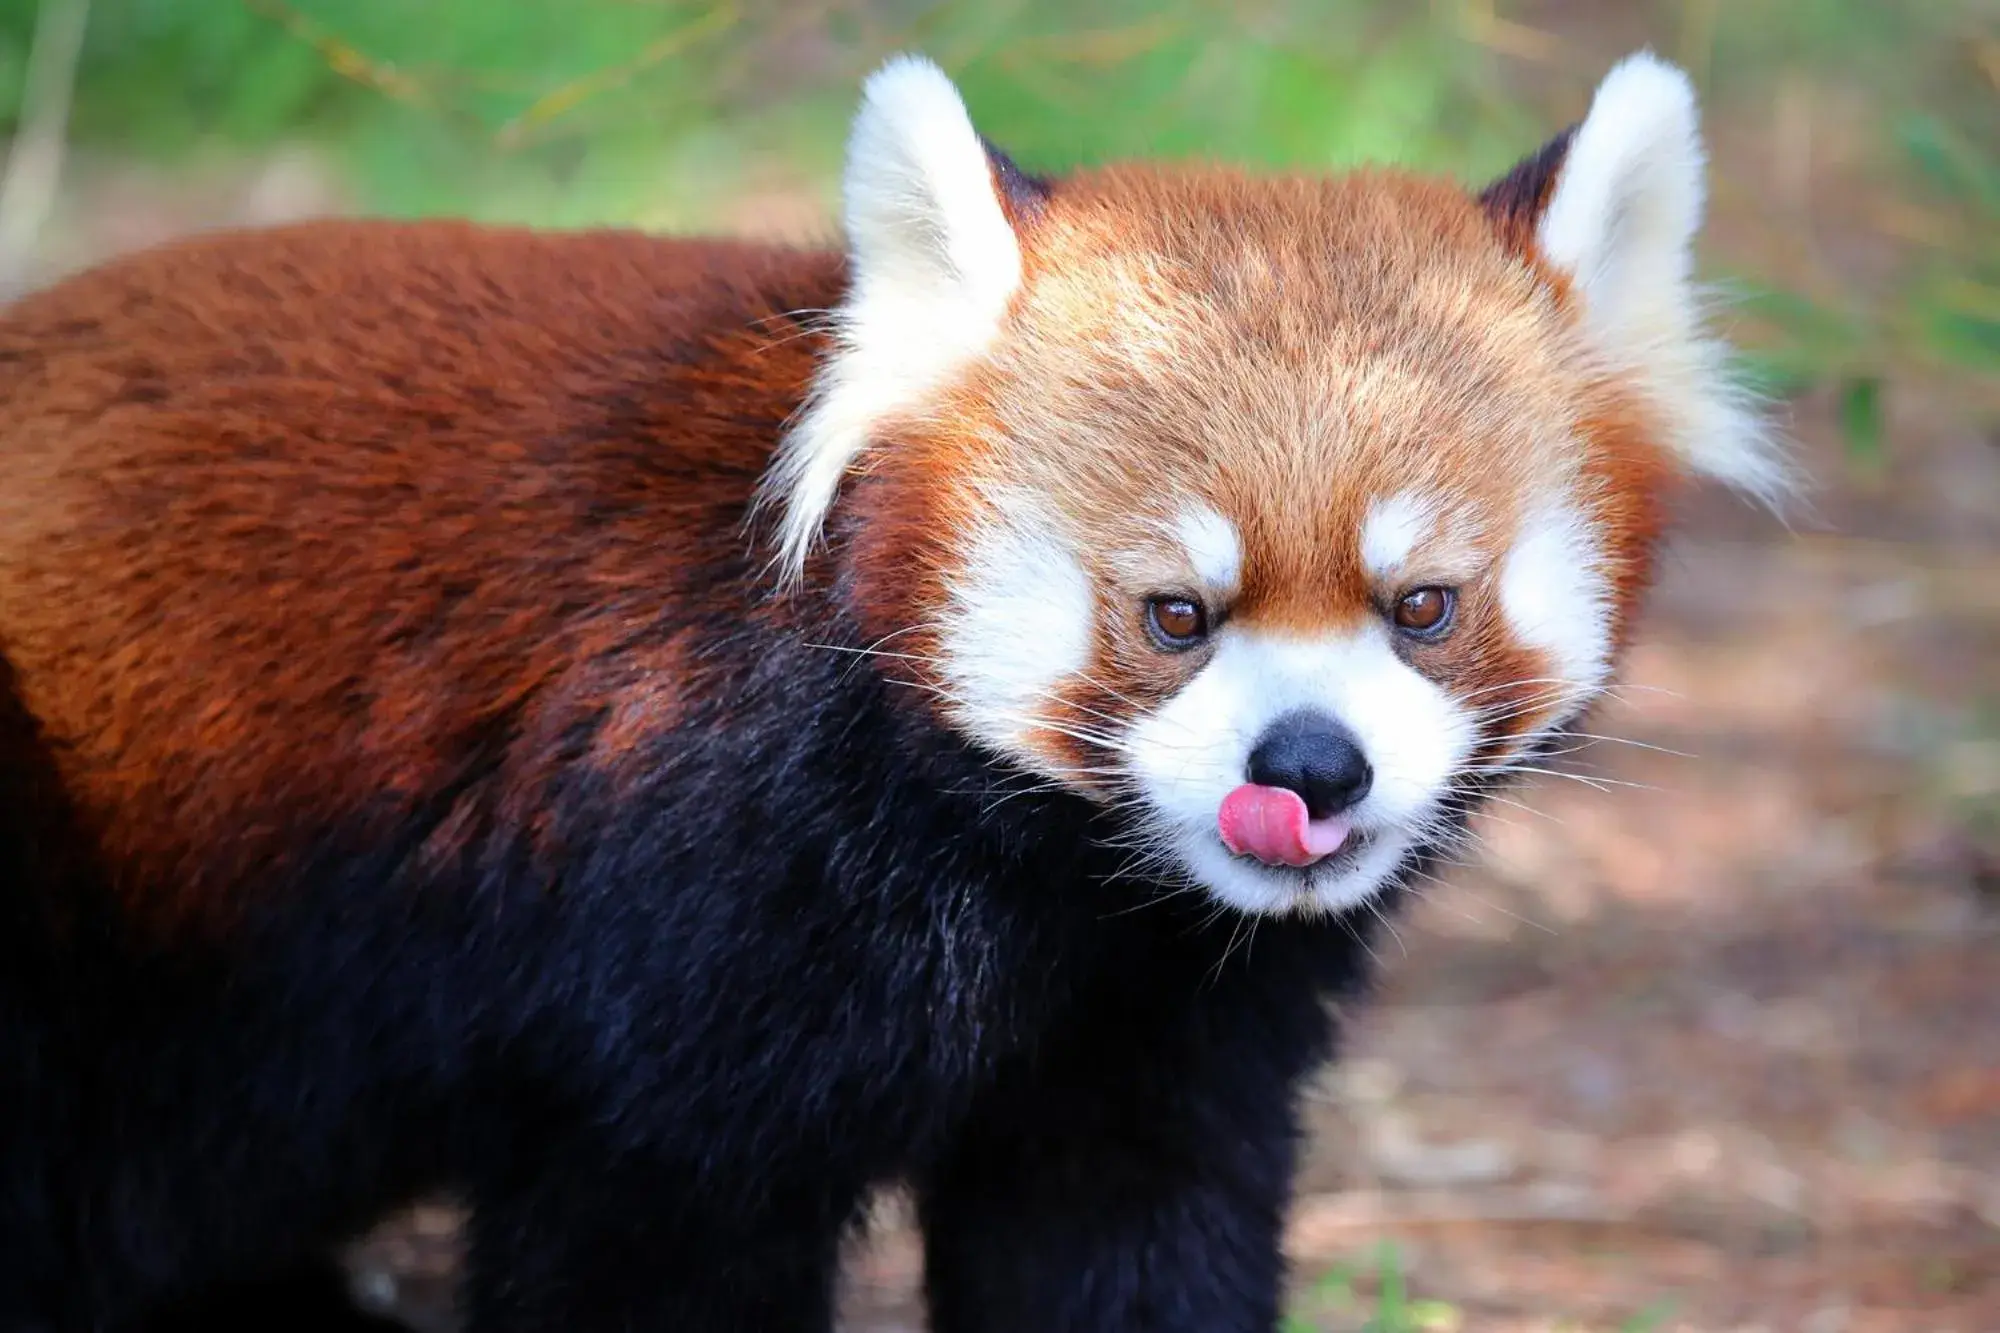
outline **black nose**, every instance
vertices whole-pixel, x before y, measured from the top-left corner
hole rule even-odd
[[[1314,711],[1298,711],[1281,716],[1269,726],[1249,756],[1248,773],[1251,783],[1288,789],[1304,798],[1310,818],[1319,819],[1347,810],[1365,798],[1372,784],[1372,769],[1354,737],[1332,718]]]

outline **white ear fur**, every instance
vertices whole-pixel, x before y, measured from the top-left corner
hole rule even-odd
[[[849,141],[842,193],[850,260],[849,293],[834,317],[836,341],[804,410],[783,441],[766,480],[763,499],[783,505],[777,565],[784,582],[797,579],[845,474],[882,420],[913,407],[990,343],[1021,280],[1021,249],[996,192],[993,164],[953,84],[937,66],[918,56],[899,56],[868,77]]]
[[[1786,468],[1744,394],[1728,381],[1726,348],[1705,336],[1692,277],[1692,242],[1703,218],[1705,161],[1693,87],[1683,72],[1646,51],[1620,61],[1603,79],[1567,151],[1537,230],[1546,259],[1574,277],[1596,350],[1614,364],[1643,376],[1673,432],[1672,443],[1692,468],[1772,502],[1789,487]]]

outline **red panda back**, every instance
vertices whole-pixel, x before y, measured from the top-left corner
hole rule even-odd
[[[71,795],[115,862],[183,880],[198,855],[206,878],[232,878],[215,849],[253,865],[277,851],[297,810],[331,815],[430,791],[469,762],[497,719],[557,735],[584,710],[598,723],[595,744],[616,748],[671,711],[676,664],[611,653],[638,617],[675,598],[746,600],[711,571],[742,556],[742,515],[772,445],[804,392],[818,343],[790,313],[830,307],[842,279],[839,257],[612,233],[550,235],[458,225],[336,222],[202,239],[130,257],[24,300],[0,317],[0,646],[63,766]],[[512,773],[524,816],[532,819],[534,774]],[[577,680],[591,670],[617,672],[624,693]]]

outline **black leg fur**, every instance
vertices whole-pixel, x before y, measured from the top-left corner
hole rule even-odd
[[[1086,1021],[1032,1067],[1023,1064],[980,1105],[956,1150],[924,1185],[922,1205],[927,1247],[927,1285],[935,1333],[1102,1333],[1268,1333],[1278,1322],[1284,1273],[1279,1240],[1296,1150],[1295,1082],[1331,1045],[1330,1022],[1314,1005],[1272,1005],[1258,968],[1284,969],[1300,961],[1259,956],[1256,968],[1227,964],[1209,985],[1130,990],[1091,998]],[[1154,979],[1203,964],[1189,956],[1149,972]]]
[[[365,1311],[353,1301],[344,1273],[332,1260],[302,1265],[291,1271],[214,1288],[119,1329],[116,1333],[410,1333],[403,1323]]]
[[[773,1197],[752,1180],[734,1180],[728,1199],[708,1208],[697,1203],[704,1190],[688,1174],[598,1152],[593,1144],[577,1141],[542,1146],[532,1174],[515,1181],[490,1180],[476,1190],[464,1308],[466,1333],[618,1333],[646,1329],[699,1333],[827,1333],[832,1329],[839,1237],[855,1207],[852,1194],[830,1197],[819,1189],[792,1197]]]

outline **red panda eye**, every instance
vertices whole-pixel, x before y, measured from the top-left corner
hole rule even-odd
[[[1146,608],[1147,623],[1154,637],[1164,648],[1179,649],[1191,646],[1206,636],[1208,630],[1207,615],[1201,604],[1189,598],[1174,596],[1162,596],[1149,599]]]
[[[1455,608],[1455,593],[1452,589],[1432,586],[1413,589],[1399,598],[1392,617],[1398,628],[1415,636],[1430,638],[1439,637],[1449,629]]]

